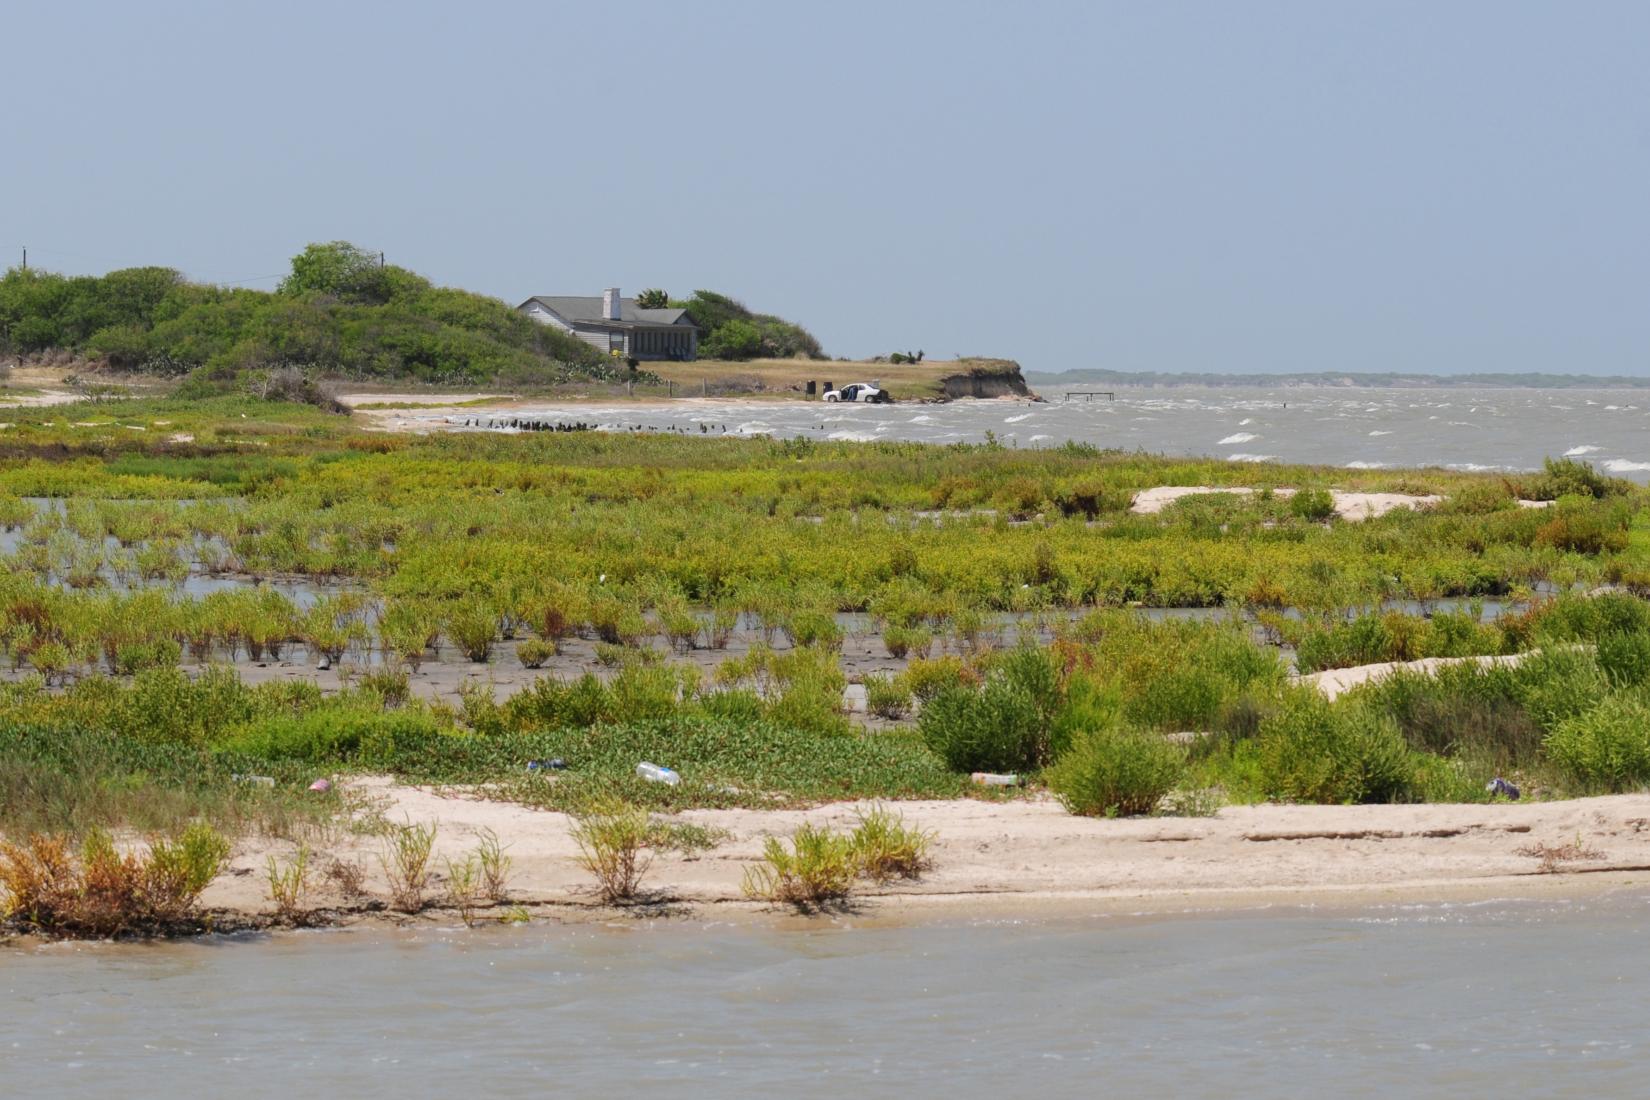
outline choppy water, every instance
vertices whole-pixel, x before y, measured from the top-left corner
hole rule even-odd
[[[7,1095],[148,1096],[786,1096],[1220,1096],[1642,1096],[1650,983],[1643,966],[1650,897],[1618,896],[1599,901],[1396,907],[1327,915],[1286,911],[1239,915],[885,928],[798,922],[786,927],[742,928],[673,922],[623,926],[295,934],[246,942],[0,949],[0,1077]]]
[[[722,435],[769,435],[840,440],[911,440],[929,442],[981,442],[990,434],[1015,447],[1054,446],[1073,440],[1122,449],[1256,461],[1273,460],[1364,468],[1435,465],[1461,470],[1525,470],[1539,468],[1544,457],[1584,457],[1609,473],[1650,481],[1650,390],[1444,389],[1355,389],[1335,387],[1177,387],[1118,391],[1115,401],[1070,396],[1064,388],[1046,390],[1047,403],[992,400],[930,405],[855,406],[751,401],[681,402],[674,405],[534,405],[518,415],[564,422],[587,421],[611,430],[646,429]]]

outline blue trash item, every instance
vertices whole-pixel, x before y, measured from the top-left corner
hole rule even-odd
[[[1497,776],[1486,786],[1486,790],[1492,794],[1504,796],[1511,800],[1518,800],[1521,794],[1520,788],[1501,777]]]
[[[558,757],[547,760],[531,760],[527,762],[526,769],[530,772],[545,770],[564,770],[567,766],[566,761]]]

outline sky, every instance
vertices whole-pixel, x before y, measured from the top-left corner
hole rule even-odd
[[[436,280],[519,302],[531,295],[712,288],[810,327],[833,355],[864,356],[902,350],[1014,357],[1030,370],[1555,372],[1650,375],[1650,4],[1604,2],[1041,2],[559,2],[194,4],[16,0],[0,8],[6,90],[0,112],[0,261],[77,273],[162,263],[202,280],[271,288],[307,242],[346,239]]]

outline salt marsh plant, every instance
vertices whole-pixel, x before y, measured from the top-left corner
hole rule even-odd
[[[915,879],[931,866],[931,849],[936,837],[935,832],[906,825],[902,815],[879,805],[859,814],[857,825],[849,837],[859,874],[880,883],[896,878]]]
[[[479,843],[475,854],[481,877],[482,889],[488,899],[496,903],[505,902],[508,897],[508,882],[513,862],[512,858],[506,854],[498,836],[492,829],[483,829],[479,836]]]
[[[853,838],[825,827],[803,824],[792,833],[789,846],[777,837],[766,837],[762,862],[747,869],[742,884],[743,893],[753,899],[791,905],[808,912],[843,901],[850,895],[861,866]]]
[[[107,831],[91,829],[76,850],[66,835],[33,836],[25,843],[0,840],[0,890],[4,896],[6,919],[19,926],[50,935],[101,937],[173,931],[193,926],[199,896],[224,867],[229,855],[229,842],[209,826],[196,822],[174,839],[152,838],[146,852],[119,852]]]
[[[646,850],[651,835],[648,813],[639,807],[610,800],[603,800],[576,816],[572,836],[579,849],[579,864],[596,878],[602,902],[609,904],[631,901],[636,895],[641,881],[652,861]]]
[[[379,860],[388,880],[393,907],[405,913],[415,913],[423,908],[430,875],[430,862],[438,826],[409,823],[390,826]]]
[[[303,903],[308,886],[309,852],[307,845],[300,844],[291,858],[283,863],[272,854],[266,859],[266,875],[269,896],[275,907],[278,918],[289,923],[300,922],[305,914]]]
[[[474,927],[476,907],[484,891],[484,881],[478,857],[475,853],[469,853],[460,861],[455,861],[450,857],[446,859],[447,877],[447,900],[458,912],[466,927]]]
[[[1044,779],[1069,812],[1087,816],[1134,816],[1153,812],[1163,798],[1181,782],[1186,772],[1186,753],[1183,747],[1168,741],[1162,734],[1128,729],[1100,728],[1080,732],[1060,758],[1044,774]]]

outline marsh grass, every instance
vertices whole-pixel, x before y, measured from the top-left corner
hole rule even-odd
[[[379,860],[389,883],[392,907],[406,913],[416,913],[423,908],[430,875],[430,861],[438,826],[407,822],[399,825],[390,824]]]
[[[475,855],[480,872],[483,892],[488,899],[496,903],[502,903],[508,899],[508,882],[514,860],[504,852],[507,845],[502,845],[495,831],[489,828],[481,832]]]
[[[25,844],[0,840],[0,885],[7,922],[46,935],[99,938],[133,934],[159,934],[198,929],[195,909],[201,893],[223,869],[229,856],[229,841],[208,825],[197,821],[173,839],[151,838],[146,852],[120,853],[106,830],[91,829],[77,849],[66,835],[34,835]]]
[[[743,893],[752,899],[793,906],[804,911],[816,911],[840,904],[850,896],[861,866],[853,838],[824,827],[804,823],[791,834],[789,847],[778,837],[768,837],[764,843],[763,862],[746,869],[742,885]]]
[[[860,872],[860,861],[851,837],[816,825],[800,825],[790,836],[790,846],[776,836],[769,836],[762,846],[762,863],[745,869],[742,885],[744,896],[796,907],[810,913],[840,904],[853,892],[853,883]]]
[[[642,808],[614,801],[601,801],[576,817],[572,835],[580,851],[579,864],[596,878],[601,900],[609,905],[632,901],[637,895],[641,881],[651,863],[651,856],[646,852],[652,832],[648,813]]]
[[[447,872],[447,900],[457,911],[466,927],[475,927],[477,906],[486,889],[486,882],[477,853],[469,853],[459,862],[449,857],[445,861]]]
[[[905,824],[903,815],[880,806],[860,813],[850,839],[859,874],[881,884],[895,878],[915,879],[931,866],[931,849],[937,835],[933,830],[922,830]]]
[[[269,896],[275,906],[278,919],[292,923],[300,923],[308,913],[303,904],[308,885],[309,862],[310,854],[307,845],[299,845],[295,853],[284,865],[272,854],[266,859],[266,875]]]

